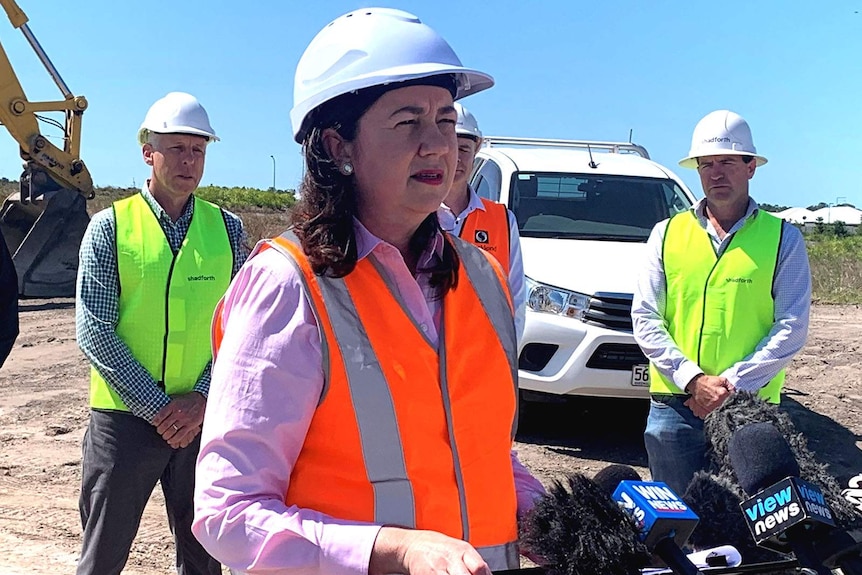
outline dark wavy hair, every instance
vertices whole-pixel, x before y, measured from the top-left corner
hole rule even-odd
[[[312,112],[303,144],[305,171],[299,188],[300,198],[291,213],[290,223],[315,274],[333,277],[344,277],[356,267],[358,257],[352,217],[356,215],[356,189],[354,177],[342,174],[325,148],[323,136],[325,130],[333,129],[347,141],[355,140],[359,119],[375,101],[387,91],[412,85],[433,85],[445,87],[455,94],[455,79],[451,74],[368,88],[342,95],[321,105]],[[435,297],[440,298],[457,285],[460,261],[450,241],[445,241],[441,258],[434,258],[429,267],[419,270],[430,273],[430,285],[435,289]],[[409,249],[417,257],[426,250],[440,228],[436,213],[431,212],[422,222],[409,242]]]

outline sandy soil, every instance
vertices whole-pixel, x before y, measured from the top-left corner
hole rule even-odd
[[[7,575],[73,573],[80,544],[80,523],[77,506],[80,477],[80,444],[87,421],[88,366],[75,345],[73,301],[64,299],[23,301],[21,312],[21,336],[0,375],[0,573]],[[858,306],[814,306],[809,343],[789,369],[784,404],[819,456],[831,465],[831,471],[844,484],[862,470],[862,310]],[[646,458],[640,436],[645,415],[644,402],[580,400],[572,404],[544,406],[527,411],[517,447],[524,463],[546,482],[572,471],[595,472],[611,462],[629,464],[645,474]],[[132,575],[173,574],[173,546],[167,526],[161,495],[157,488],[147,509],[125,573]]]

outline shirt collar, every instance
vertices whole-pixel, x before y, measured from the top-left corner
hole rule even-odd
[[[704,222],[708,219],[706,212],[706,198],[702,198],[691,208],[694,212],[698,219]],[[741,221],[745,220],[752,216],[759,208],[758,204],[755,202],[753,198],[749,197],[748,205],[745,213]]]
[[[481,199],[471,186],[468,185],[469,195],[469,199],[467,205],[461,214],[455,214],[445,203],[441,203],[441,209],[449,212],[455,217],[464,217],[476,210],[480,210],[485,211],[485,206]]]
[[[357,262],[366,257],[379,246],[387,246],[393,249],[397,248],[372,234],[358,219],[354,218],[354,233],[357,244]],[[425,267],[436,257],[442,257],[444,242],[444,238],[442,232],[438,230],[427,248],[420,256],[418,264],[419,269]]]
[[[191,195],[185,205],[182,213],[176,223],[171,221],[170,217],[149,190],[149,179],[143,185],[141,193],[148,205],[149,205],[160,222],[167,222],[176,225],[189,221],[193,215],[194,207],[194,194]]]

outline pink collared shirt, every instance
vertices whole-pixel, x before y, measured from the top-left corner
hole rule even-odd
[[[306,573],[366,575],[372,548],[380,526],[330,517],[314,510],[285,505],[284,494],[323,389],[323,378],[320,331],[302,286],[301,275],[277,250],[266,250],[252,257],[239,271],[225,296],[222,320],[224,335],[213,369],[196,474],[194,535],[213,556],[232,569],[250,573],[296,570]],[[433,344],[438,342],[440,306],[433,298],[426,274],[411,275],[398,249],[374,236],[355,220],[358,257],[362,259],[373,252],[418,324]],[[514,450],[511,457],[520,515],[532,507],[534,499],[545,492],[540,482],[519,462]],[[441,252],[444,240],[441,234],[418,267]]]

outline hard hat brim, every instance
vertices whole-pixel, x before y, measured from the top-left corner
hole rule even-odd
[[[220,141],[220,138],[214,134],[196,128],[185,126],[179,126],[164,131],[160,130],[156,130],[149,128],[141,127],[138,133],[138,140],[140,145],[144,145],[146,142],[145,136],[147,132],[166,134],[185,134],[201,136],[207,138],[209,143],[210,142]]]
[[[495,81],[492,76],[480,71],[455,65],[436,63],[429,63],[422,65],[412,64],[375,71],[369,74],[355,77],[348,82],[340,82],[295,105],[290,114],[295,140],[301,144],[307,127],[304,123],[309,114],[319,106],[341,95],[370,87],[386,85],[440,75],[451,74],[459,76],[458,89],[455,100],[480,92],[493,86]]]
[[[733,150],[715,150],[715,153],[703,153],[696,155],[690,155],[680,160],[678,163],[682,168],[697,169],[697,159],[702,157],[728,155],[749,156],[755,157],[756,166],[759,167],[764,165],[769,161],[765,157],[748,152]]]
[[[473,130],[458,128],[456,128],[456,135],[460,137],[467,137],[475,139],[482,139],[482,133]]]

